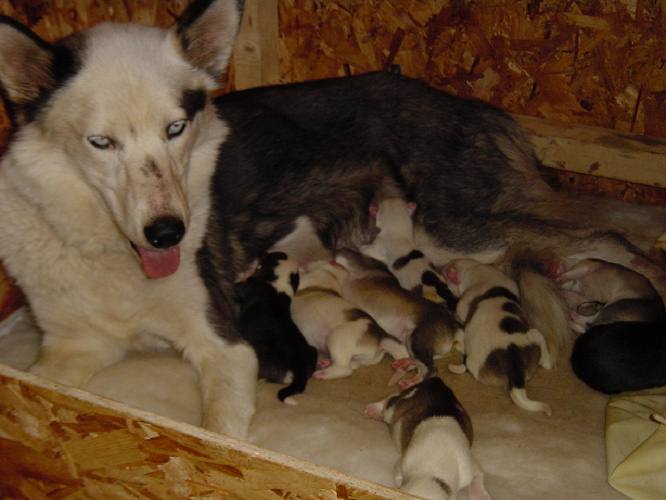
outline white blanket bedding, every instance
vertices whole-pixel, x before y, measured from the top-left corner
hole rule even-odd
[[[439,361],[440,374],[451,387],[471,415],[476,437],[473,448],[486,473],[486,486],[495,499],[611,499],[627,498],[607,485],[604,451],[603,422],[607,398],[589,389],[575,378],[569,367],[566,356],[562,356],[559,366],[550,372],[541,370],[527,386],[530,396],[551,404],[554,414],[550,417],[521,410],[512,404],[507,394],[499,389],[482,386],[469,375],[453,375],[446,370],[446,359]],[[326,381],[311,380],[305,394],[296,396],[299,405],[294,407],[282,404],[276,399],[277,384],[259,383],[258,410],[251,429],[251,441],[262,447],[279,451],[361,477],[392,486],[392,470],[398,456],[384,424],[366,418],[362,413],[367,403],[384,397],[393,390],[386,385],[392,373],[387,359],[378,365],[360,369],[350,378]],[[196,375],[189,365],[172,353],[136,353],[94,377],[85,388],[90,391],[145,410],[197,425],[202,415]],[[39,335],[29,322],[17,321],[8,332],[0,330],[0,362],[23,370],[33,362],[38,352]]]

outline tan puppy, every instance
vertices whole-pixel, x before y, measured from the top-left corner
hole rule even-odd
[[[484,487],[481,468],[471,452],[473,433],[471,421],[467,413],[449,387],[439,377],[431,377],[412,387],[366,407],[366,413],[369,417],[386,422],[389,426],[390,433],[402,456],[395,469],[395,484],[406,492],[427,499],[445,499],[456,498],[459,491],[466,488],[468,497],[477,500],[490,498]]]
[[[521,408],[531,411],[542,411],[550,416],[551,410],[545,403],[529,400],[525,390],[525,383],[532,375],[539,364],[548,370],[553,366],[544,337],[538,330],[529,328],[521,310],[519,302],[519,292],[517,284],[497,268],[469,259],[456,259],[445,266],[443,274],[453,292],[459,296],[457,314],[463,323],[465,331],[465,365],[450,365],[451,370],[457,373],[464,373],[465,369],[469,370],[475,378],[485,384],[496,386],[507,386],[512,400]]]
[[[340,281],[345,279],[347,271],[339,266],[325,262],[312,263],[308,272],[302,273],[299,289],[291,303],[292,318],[310,345],[316,347],[320,352],[330,354],[331,365],[315,372],[313,377],[322,379],[339,378],[349,376],[357,367],[378,363],[387,352],[395,358],[407,357],[407,350],[400,342],[386,333],[371,316],[341,297],[340,292]]]
[[[349,271],[342,283],[341,291],[344,298],[370,314],[385,331],[405,344],[416,364],[417,373],[414,378],[402,381],[401,386],[405,387],[421,381],[424,377],[435,373],[434,358],[450,352],[456,340],[462,341],[462,329],[451,313],[445,308],[429,301],[402,288],[396,279],[381,262],[349,250],[342,250],[336,254],[336,261]]]

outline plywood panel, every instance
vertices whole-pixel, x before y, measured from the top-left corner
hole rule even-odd
[[[409,498],[399,492],[370,482],[355,479],[332,470],[259,448],[191,426],[127,407],[81,391],[56,385],[0,364],[0,498],[161,498],[348,499],[370,500]]]

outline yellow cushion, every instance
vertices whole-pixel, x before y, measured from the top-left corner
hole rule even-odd
[[[634,499],[657,500],[666,500],[666,387],[632,393],[625,393],[611,398],[607,407],[606,420],[606,446],[609,483],[617,490]]]

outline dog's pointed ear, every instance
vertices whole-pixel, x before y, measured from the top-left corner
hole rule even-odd
[[[75,71],[76,59],[72,50],[64,44],[54,45],[48,43],[20,23],[6,16],[0,16],[0,83],[3,97],[8,113],[15,124],[23,124],[31,121],[40,101],[56,88],[58,84]]]
[[[234,44],[241,20],[243,4],[242,0],[195,0],[185,11],[172,29],[187,60],[196,67],[204,70],[217,80],[221,77],[226,69]]]

